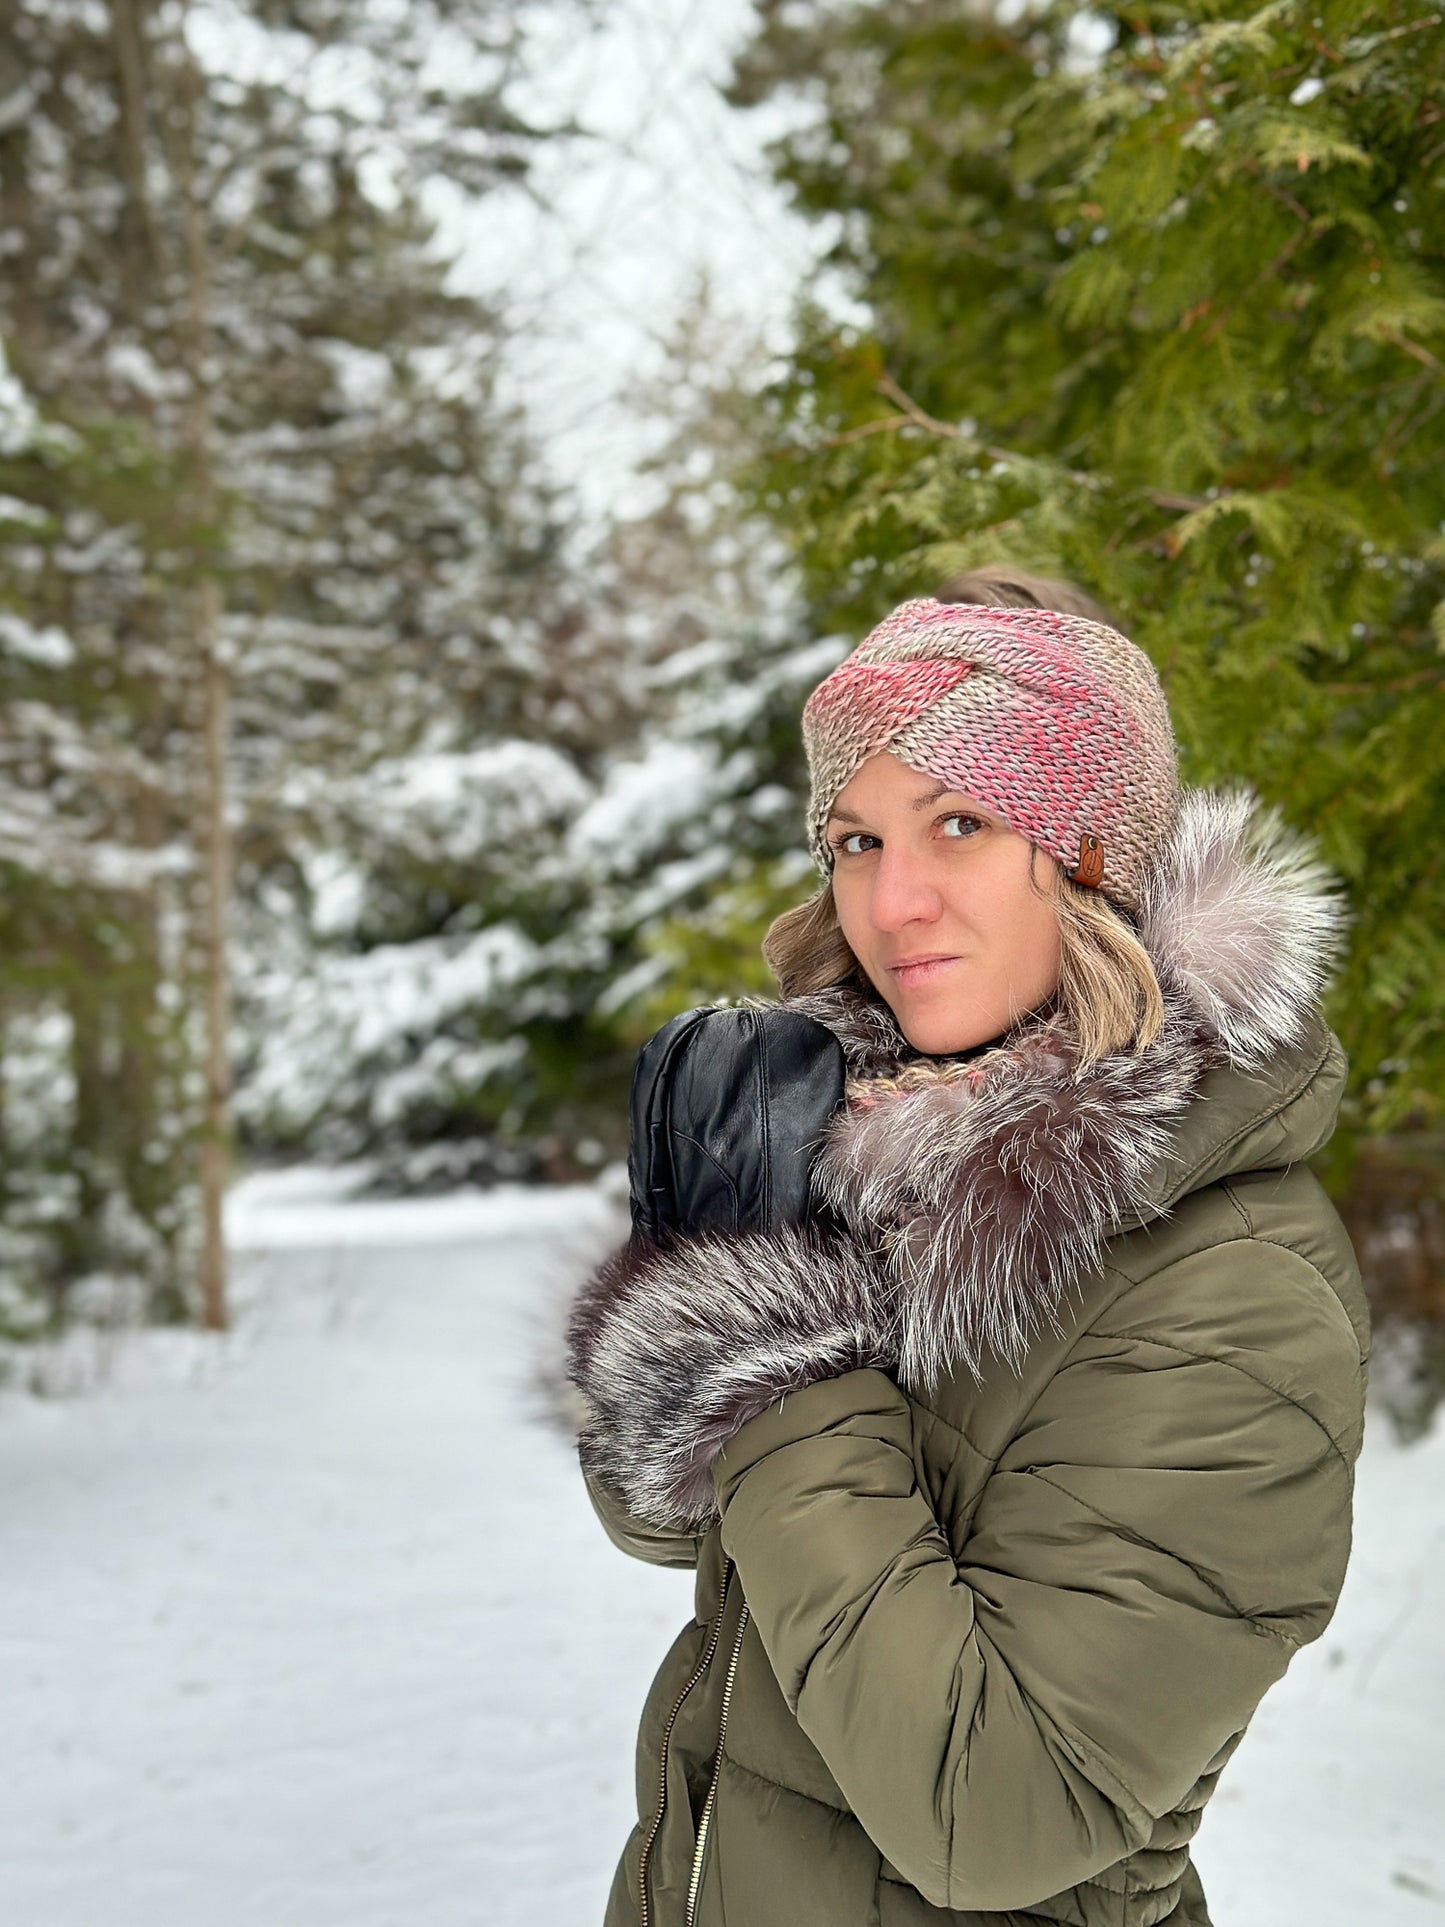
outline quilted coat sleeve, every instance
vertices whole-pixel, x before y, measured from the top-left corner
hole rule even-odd
[[[647,1563],[677,1569],[696,1568],[702,1535],[656,1526],[642,1519],[630,1510],[622,1496],[600,1478],[584,1471],[584,1477],[589,1497],[608,1538],[622,1551]]]
[[[946,1504],[921,1491],[915,1474],[915,1408],[888,1375],[867,1369],[812,1385],[749,1421],[726,1446],[715,1467],[724,1538],[784,1695],[876,1847],[933,1905],[965,1910],[1023,1909],[1095,1875],[1146,1841],[1153,1819],[1174,1809],[1335,1605],[1348,1552],[1353,1444],[1267,1375],[1273,1363],[1249,1346],[1161,1342],[1150,1304],[1203,1285],[1189,1270],[1220,1258],[1207,1252],[1180,1262],[1122,1298],[1068,1355],[991,1474],[962,1544],[949,1542]],[[1359,1355],[1312,1267],[1291,1253],[1242,1245],[1237,1262],[1299,1271],[1319,1356],[1290,1355],[1302,1381],[1333,1374],[1343,1415],[1358,1392]]]

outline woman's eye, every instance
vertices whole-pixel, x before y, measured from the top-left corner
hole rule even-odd
[[[860,846],[866,843],[870,844],[878,840],[865,832],[853,832],[844,834],[833,839],[834,851],[840,854],[859,855],[866,853]]]
[[[985,827],[983,821],[975,815],[968,813],[952,813],[940,819],[945,827],[945,836],[970,838]]]

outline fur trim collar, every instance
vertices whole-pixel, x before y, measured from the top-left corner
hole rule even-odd
[[[908,1046],[884,1003],[851,987],[789,1001],[840,1037],[853,1076],[851,1104],[830,1124],[815,1167],[819,1192],[843,1228],[836,1238],[684,1240],[664,1251],[632,1245],[596,1274],[575,1302],[569,1336],[570,1372],[589,1406],[583,1457],[657,1524],[697,1523],[707,1511],[712,1457],[740,1425],[788,1391],[863,1363],[888,1365],[904,1385],[923,1390],[957,1368],[981,1372],[991,1358],[1018,1365],[1042,1325],[1059,1325],[1063,1297],[1097,1263],[1107,1238],[1168,1208],[1181,1122],[1210,1072],[1226,1064],[1249,1072],[1305,1040],[1342,930],[1342,908],[1308,849],[1244,796],[1190,792],[1141,899],[1138,931],[1156,966],[1165,1000],[1164,1031],[1145,1052],[1117,1054],[1080,1070],[1068,1037],[1042,1017],[984,1053],[951,1061],[923,1057]]]
[[[1163,984],[1178,991],[1214,1049],[1237,1067],[1250,1068],[1302,1040],[1337,958],[1345,927],[1345,907],[1311,845],[1285,826],[1276,810],[1260,810],[1247,792],[1220,793],[1185,791],[1170,843],[1147,880],[1140,910],[1139,932]]]

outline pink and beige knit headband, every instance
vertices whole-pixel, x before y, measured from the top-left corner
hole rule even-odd
[[[808,823],[810,848],[825,874],[833,863],[824,833],[831,805],[864,762],[884,749],[918,771],[967,794],[1057,859],[1065,871],[1124,908],[1136,908],[1148,862],[1172,826],[1179,793],[1175,749],[1166,700],[1151,662],[1137,646],[1108,626],[1052,611],[947,604],[921,597],[900,605],[814,690],[804,709],[803,730],[812,781]]]

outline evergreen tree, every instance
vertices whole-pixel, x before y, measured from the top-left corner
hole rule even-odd
[[[894,601],[977,562],[1005,559],[1084,582],[1154,656],[1168,685],[1191,781],[1243,780],[1319,839],[1354,905],[1353,943],[1332,1010],[1354,1062],[1348,1125],[1372,1133],[1439,1118],[1445,1086],[1445,882],[1435,845],[1445,790],[1445,741],[1438,726],[1445,635],[1445,270],[1439,235],[1445,30],[1441,17],[1388,0],[1035,9],[1011,21],[945,0],[838,5],[766,0],[760,33],[736,76],[739,102],[790,90],[816,110],[777,150],[777,169],[804,211],[837,224],[833,258],[870,314],[863,330],[806,313],[799,348],[774,392],[755,498],[791,543],[818,627],[859,633]]]
[[[480,303],[454,294],[423,201],[437,177],[472,195],[517,178],[536,135],[507,108],[506,83],[518,50],[516,9],[466,0],[379,11],[357,0],[256,0],[238,9],[174,8],[133,0],[75,9],[26,0],[0,17],[0,223],[8,245],[0,330],[46,430],[3,449],[13,541],[0,572],[11,749],[36,835],[15,870],[2,986],[7,1075],[49,1092],[49,1124],[6,1122],[9,1193],[47,1190],[48,1247],[26,1244],[28,1275],[53,1284],[107,1268],[144,1277],[156,1309],[178,1308],[194,1271],[197,1143],[217,1148],[216,1057],[205,1063],[204,978],[215,979],[217,880],[235,834],[243,1058],[275,1024],[277,961],[311,971],[317,945],[398,948],[493,914],[457,876],[430,873],[404,818],[431,808],[425,774],[448,756],[475,779],[466,807],[485,817],[487,783],[515,786],[515,773],[478,748],[556,735],[563,782],[605,724],[576,695],[595,642],[561,588],[561,525],[518,422],[495,396],[501,325]],[[424,1056],[428,1021],[419,998],[406,1052]],[[334,886],[346,872],[360,907],[338,920]]]
[[[770,993],[775,987],[759,950],[765,929],[811,882],[813,870],[800,836],[807,777],[797,719],[807,692],[849,647],[840,633],[806,636],[807,618],[780,534],[739,494],[738,481],[756,451],[756,399],[774,362],[765,344],[741,319],[722,310],[715,290],[704,281],[679,321],[658,381],[638,393],[638,407],[667,428],[643,473],[657,491],[654,507],[613,531],[620,567],[619,592],[654,640],[653,727],[665,741],[686,744],[712,771],[690,837],[717,860],[716,881],[683,897],[640,931],[641,958],[631,976],[604,993],[634,1045],[678,1009],[747,992]]]
[[[0,439],[0,516],[8,592],[0,602],[0,735],[6,753],[0,777],[0,920],[0,1023],[5,1101],[0,1108],[0,1160],[8,1301],[19,1308],[36,1285],[47,1286],[49,1315],[58,1315],[65,1281],[96,1271],[145,1277],[158,1303],[175,1309],[195,1248],[186,1235],[195,1215],[190,1143],[195,1118],[187,1082],[191,1053],[179,984],[185,973],[184,889],[191,853],[175,833],[154,653],[136,642],[136,611],[145,607],[147,552],[167,539],[178,480],[121,421],[84,435],[46,418],[10,376]]]
[[[702,289],[677,328],[666,366],[634,403],[662,431],[645,475],[652,501],[614,522],[575,564],[584,644],[532,733],[385,763],[326,794],[353,832],[317,842],[314,904],[330,941],[317,958],[308,933],[274,956],[274,994],[242,1100],[274,1139],[372,1162],[379,1184],[411,1186],[493,1177],[576,1177],[625,1150],[626,1094],[636,1047],[674,1008],[770,983],[757,948],[763,926],[796,897],[810,866],[800,843],[798,709],[808,686],[843,653],[841,637],[798,644],[799,615],[778,536],[740,503],[732,479],[753,434],[747,401],[762,362],[755,346]],[[393,942],[402,908],[424,882],[442,916],[429,933]]]

